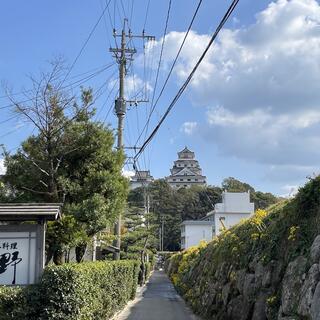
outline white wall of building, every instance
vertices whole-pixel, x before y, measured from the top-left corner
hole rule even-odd
[[[227,192],[223,192],[222,197],[222,203],[219,203],[215,205],[215,211],[218,212],[226,212],[243,213],[241,212],[248,213],[253,213],[254,211],[254,203],[250,203],[250,194],[249,192],[239,193]]]
[[[216,235],[220,234],[224,229],[223,224],[227,230],[228,229],[233,226],[239,223],[241,220],[249,218],[251,215],[251,213],[215,213],[214,217],[215,225]]]
[[[217,203],[214,210],[208,213],[206,219],[195,221],[184,221],[181,225],[181,249],[186,249],[192,246],[198,245],[202,240],[209,241],[215,236],[220,234],[220,232],[224,230],[224,228],[228,229],[245,219],[250,218],[254,211],[254,203],[250,203],[250,193],[248,192],[241,193],[223,192],[222,197],[222,203]]]
[[[199,245],[201,241],[211,241],[213,237],[213,230],[214,226],[213,223],[207,223],[209,222],[205,221],[204,220],[202,224],[201,221],[184,221],[182,225],[181,226],[181,249],[187,249],[190,247]],[[194,223],[199,223],[197,224]]]
[[[223,192],[222,197],[222,203],[215,204],[215,210],[209,215],[214,215],[215,227],[215,231],[217,236],[224,228],[228,229],[233,226],[239,223],[241,220],[249,218],[254,212],[254,203],[250,202],[250,192],[239,193],[227,192]]]

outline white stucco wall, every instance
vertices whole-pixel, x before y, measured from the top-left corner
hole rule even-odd
[[[224,218],[222,221],[227,229],[239,223],[241,220],[249,218],[254,212],[254,203],[250,203],[250,193],[248,192],[239,193],[227,192],[223,192],[222,197],[222,203],[217,203],[213,212],[208,214],[214,214],[215,228],[215,232],[217,236],[223,228],[220,218]]]
[[[215,211],[218,212],[226,212],[249,213],[253,213],[254,211],[254,203],[250,203],[250,193],[248,192],[240,193],[224,192],[222,195],[222,203],[217,203],[215,206]]]
[[[191,225],[185,224],[187,225],[182,225],[185,227],[184,232],[181,232],[181,236],[183,240],[184,237],[185,242],[182,241],[181,246],[182,249],[186,249],[192,246],[200,245],[199,244],[200,242],[204,240],[204,241],[208,241],[212,240],[213,234],[213,224],[211,225]]]
[[[249,218],[252,215],[249,213],[215,213],[214,217],[215,221],[215,231],[216,235],[220,234],[220,233],[223,229],[222,224],[220,220],[220,218],[225,218],[222,220],[226,228],[228,229],[233,226],[239,223],[241,220]]]

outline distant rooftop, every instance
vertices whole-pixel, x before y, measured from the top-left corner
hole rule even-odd
[[[193,151],[189,150],[187,146],[185,146],[185,147],[182,151],[178,152],[179,159],[185,159],[183,158],[189,159],[193,159],[195,155]]]
[[[150,178],[154,179],[153,178],[150,174],[150,171],[148,170],[146,171],[136,171],[134,176],[132,178],[136,179],[137,180],[142,180]]]
[[[214,225],[214,221],[197,220],[186,220],[182,222],[181,225]]]

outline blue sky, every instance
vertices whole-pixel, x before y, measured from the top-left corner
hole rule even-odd
[[[280,195],[289,193],[306,180],[306,176],[319,172],[320,148],[319,134],[320,118],[318,105],[320,69],[319,61],[320,41],[320,8],[317,0],[298,0],[258,1],[240,0],[239,6],[192,82],[139,162],[141,168],[150,168],[153,175],[158,178],[168,175],[177,152],[186,145],[195,152],[210,185],[219,185],[224,178],[232,176],[249,183],[259,190],[272,192]],[[58,56],[63,56],[67,67],[71,65],[106,4],[104,0],[42,1],[37,0],[21,1],[12,0],[1,3],[0,18],[1,41],[0,64],[1,96],[5,95],[3,88],[8,87],[15,93],[31,87],[30,75],[39,76],[40,72],[49,69],[48,61]],[[199,56],[230,2],[225,0],[212,1],[204,0],[187,43],[167,88],[158,104],[150,125],[149,132],[157,122]],[[101,21],[65,83],[70,84],[114,61],[109,51],[110,45],[114,45],[112,34],[113,25],[120,31],[124,15],[120,0],[110,0],[110,10]],[[192,0],[173,0],[156,96],[165,78],[198,1]],[[145,32],[156,36],[156,43],[146,52],[147,62],[154,61],[153,67],[146,70],[154,77],[148,79],[151,97],[154,89],[154,79],[168,5],[168,1],[151,0]],[[0,143],[13,152],[25,138],[33,132],[32,126],[16,117],[9,121],[14,115],[11,108],[1,108],[11,103],[5,98],[0,98]],[[115,65],[84,84],[99,92],[101,96],[96,102],[97,118],[115,127],[115,116],[111,113],[105,118],[115,96],[115,91],[107,98],[116,78],[117,67]],[[125,144],[132,146],[145,122],[145,117],[150,107],[149,103],[130,108],[125,126]],[[134,44],[138,51],[128,78],[131,94],[140,90],[143,77],[142,41],[135,39]],[[143,27],[148,0],[134,0],[132,18],[129,22],[133,33],[141,34]],[[132,0],[123,0],[125,15],[131,17]],[[24,100],[24,95],[15,95],[16,100]],[[133,170],[128,165],[125,170]]]

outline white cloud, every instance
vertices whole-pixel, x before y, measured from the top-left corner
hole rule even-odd
[[[146,100],[149,95],[153,90],[153,89],[149,82],[148,81],[146,82],[136,75],[130,75],[125,77],[125,99],[130,100]],[[109,82],[108,87],[111,91],[117,84],[118,80],[114,79]]]
[[[4,159],[0,159],[0,175],[2,175],[6,173],[6,169],[4,165]]]
[[[269,4],[267,8],[256,15],[256,21],[251,25],[234,29],[223,29],[219,38],[202,63],[188,89],[193,103],[207,108],[207,128],[199,124],[205,138],[210,136],[222,154],[281,168],[290,168],[291,172],[302,175],[306,168],[319,168],[320,158],[320,37],[320,4],[315,0],[279,0]],[[175,74],[180,82],[184,81],[211,37],[191,32],[175,69]],[[170,32],[166,39],[165,67],[171,63],[184,36],[184,33]],[[153,50],[159,50],[161,39],[155,46]]]
[[[281,188],[284,193],[280,196],[287,198],[291,198],[295,196],[297,194],[299,187],[298,185],[286,185]]]
[[[235,155],[242,158],[254,160],[259,163],[298,166],[314,166],[319,164],[320,156],[320,140],[319,136],[320,128],[320,112],[311,111],[288,114],[274,115],[270,111],[256,110],[238,115],[221,107],[209,109],[207,113],[207,117],[210,127],[206,135],[215,135],[215,140],[220,148],[221,153],[229,155]]]
[[[297,165],[289,165],[283,164],[285,165],[272,165],[267,168],[264,180],[269,181],[281,182],[284,181],[291,185],[297,185],[297,184],[301,185],[305,183],[306,179],[320,174],[319,167],[315,166]]]
[[[135,175],[135,172],[134,171],[122,169],[122,176],[123,176],[129,179]]]
[[[135,100],[146,100],[146,99],[150,92],[152,92],[152,87],[149,82],[145,82],[141,79],[135,74],[136,75],[130,75],[126,77],[125,81],[125,85],[126,91],[125,93],[126,99]]]
[[[187,135],[189,135],[189,136],[193,134],[197,128],[197,122],[184,122],[180,130]]]

